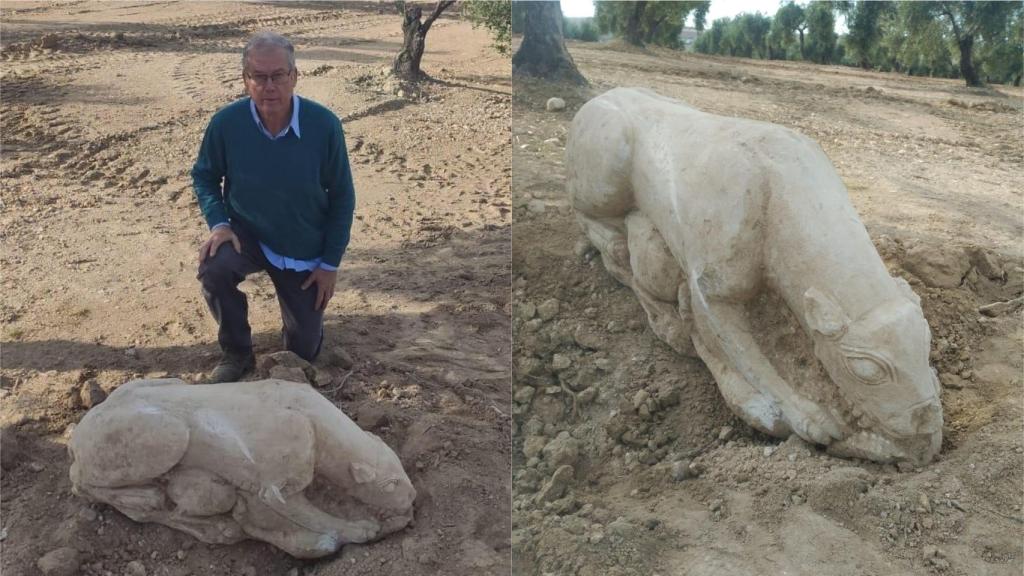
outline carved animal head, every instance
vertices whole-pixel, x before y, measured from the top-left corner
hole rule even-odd
[[[840,455],[866,458],[878,461],[908,460],[917,463],[928,462],[939,451],[943,420],[936,374],[929,364],[930,331],[921,309],[919,299],[902,279],[897,278],[898,297],[880,304],[862,317],[851,319],[834,299],[812,287],[805,294],[806,322],[814,333],[815,353],[850,405],[847,437],[830,446],[830,451]]]
[[[416,496],[416,491],[405,472],[399,459],[393,450],[376,435],[366,432],[373,442],[373,448],[359,459],[353,460],[348,466],[352,477],[351,492],[358,500],[372,507],[402,514],[411,514],[412,506]]]

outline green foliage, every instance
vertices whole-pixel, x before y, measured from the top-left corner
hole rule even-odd
[[[805,56],[812,61],[821,64],[828,64],[832,62],[836,51],[837,37],[834,30],[835,20],[833,12],[833,7],[829,2],[816,1],[809,4],[806,10],[805,15],[808,30]]]
[[[595,42],[599,40],[599,32],[597,27],[592,18],[565,18],[563,21],[563,37],[586,42]]]
[[[493,37],[493,46],[500,54],[509,54],[511,45],[512,21],[512,0],[465,0],[462,4],[462,14],[471,21],[474,27],[483,26],[489,30]]]
[[[695,1],[627,1],[607,0],[595,3],[595,20],[601,32],[614,34],[635,45],[652,44],[675,48],[679,46],[679,36],[688,17],[693,13],[696,27],[702,30],[711,0]]]
[[[695,41],[694,50],[700,53],[771,59],[804,59],[819,63],[839,63],[884,71],[964,79],[971,85],[982,81],[1020,84],[1024,75],[1024,2],[994,2],[916,1],[882,2],[867,0],[812,1],[803,6],[791,1],[780,6],[773,18],[747,14],[717,20]],[[839,39],[834,31],[836,12],[846,15],[849,32]],[[625,13],[608,10],[606,20],[611,27],[617,26]]]

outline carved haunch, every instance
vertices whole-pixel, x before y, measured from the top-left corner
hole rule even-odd
[[[367,542],[403,528],[412,520],[415,491],[395,454],[379,437],[364,431],[310,386],[277,380],[209,385],[190,385],[175,379],[129,381],[84,417],[70,439],[72,489],[77,495],[112,505],[135,521],[161,523],[188,533],[205,542],[229,544],[248,538],[266,541],[297,557],[313,558],[335,553],[343,544]]]
[[[794,433],[836,454],[882,461],[928,462],[941,445],[942,414],[938,381],[929,363],[930,332],[917,297],[903,280],[890,278],[829,159],[815,142],[786,128],[766,123],[711,115],[647,90],[619,88],[585,103],[573,120],[567,144],[567,191],[586,238],[599,250],[608,273],[635,291],[654,333],[679,353],[700,355],[713,375],[729,407],[754,428],[782,438]]]

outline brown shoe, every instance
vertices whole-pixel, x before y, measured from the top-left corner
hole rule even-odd
[[[255,357],[253,353],[243,354],[225,352],[220,361],[213,370],[208,380],[210,384],[229,382],[236,382],[255,368]]]

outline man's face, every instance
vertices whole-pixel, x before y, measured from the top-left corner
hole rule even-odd
[[[286,113],[289,109],[294,88],[297,80],[296,71],[289,68],[287,53],[283,48],[272,47],[264,49],[251,51],[248,56],[245,70],[243,74],[247,91],[262,116],[276,116]]]

